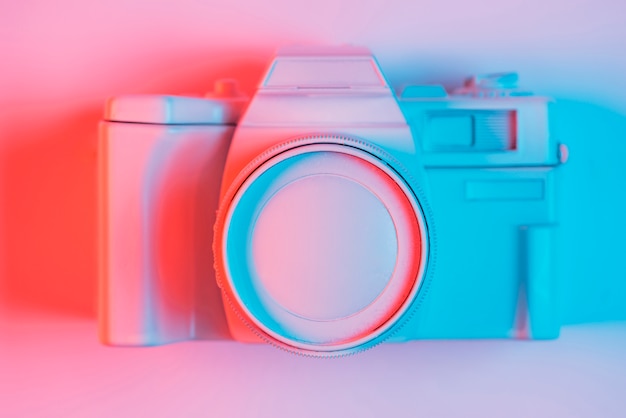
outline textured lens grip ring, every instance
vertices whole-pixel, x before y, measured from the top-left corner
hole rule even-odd
[[[291,139],[269,148],[254,159],[240,172],[227,191],[218,211],[213,245],[216,279],[225,299],[238,318],[256,335],[265,341],[288,352],[311,357],[342,357],[374,347],[398,332],[410,319],[421,304],[428,291],[434,270],[436,246],[432,211],[426,200],[423,190],[410,173],[390,154],[366,141],[337,135],[321,134],[313,134],[308,136]],[[416,278],[417,290],[403,314],[392,323],[387,330],[360,345],[334,350],[311,350],[291,345],[268,334],[243,313],[248,311],[241,306],[225,276],[227,270],[222,246],[224,237],[222,235],[231,205],[241,187],[254,172],[267,162],[285,152],[301,147],[324,144],[345,146],[366,153],[388,167],[405,183],[421,213],[424,224],[422,233],[426,238],[425,256],[421,276]],[[388,318],[393,318],[394,314]]]

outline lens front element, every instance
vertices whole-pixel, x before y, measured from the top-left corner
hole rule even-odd
[[[371,153],[341,144],[315,143],[271,153],[267,159],[248,169],[249,173],[233,190],[232,195],[220,211],[216,241],[216,262],[225,295],[242,318],[267,340],[289,350],[324,355],[341,354],[370,346],[381,340],[409,308],[420,287],[427,249],[426,228],[419,204],[407,183],[390,167]]]

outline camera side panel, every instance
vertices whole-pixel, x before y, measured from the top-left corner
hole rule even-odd
[[[557,223],[554,198],[555,171],[553,167],[534,168],[465,169],[437,168],[428,169],[427,174],[430,181],[430,203],[437,220],[437,259],[434,278],[423,304],[396,340],[431,338],[541,338],[558,336],[553,249],[553,240],[557,230]]]

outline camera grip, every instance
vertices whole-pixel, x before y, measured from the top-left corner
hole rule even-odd
[[[100,202],[100,293],[99,308],[101,341],[114,345],[155,345],[197,338],[229,337],[215,282],[211,249],[212,231],[224,162],[233,128],[225,125],[176,127],[107,122],[102,124],[99,154]]]

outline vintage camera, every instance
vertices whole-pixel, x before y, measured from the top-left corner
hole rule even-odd
[[[317,356],[338,356],[369,348],[385,340],[400,341],[427,338],[553,338],[558,336],[557,288],[554,257],[557,227],[555,196],[557,167],[566,157],[566,148],[549,136],[548,100],[517,89],[515,73],[476,77],[450,96],[441,86],[409,86],[397,98],[368,49],[345,47],[339,48],[288,48],[279,52],[250,102],[238,92],[234,83],[222,82],[210,97],[124,96],[109,100],[100,136],[100,334],[103,342],[115,345],[152,345],[192,339],[233,339],[246,342],[265,341],[290,351]]]

